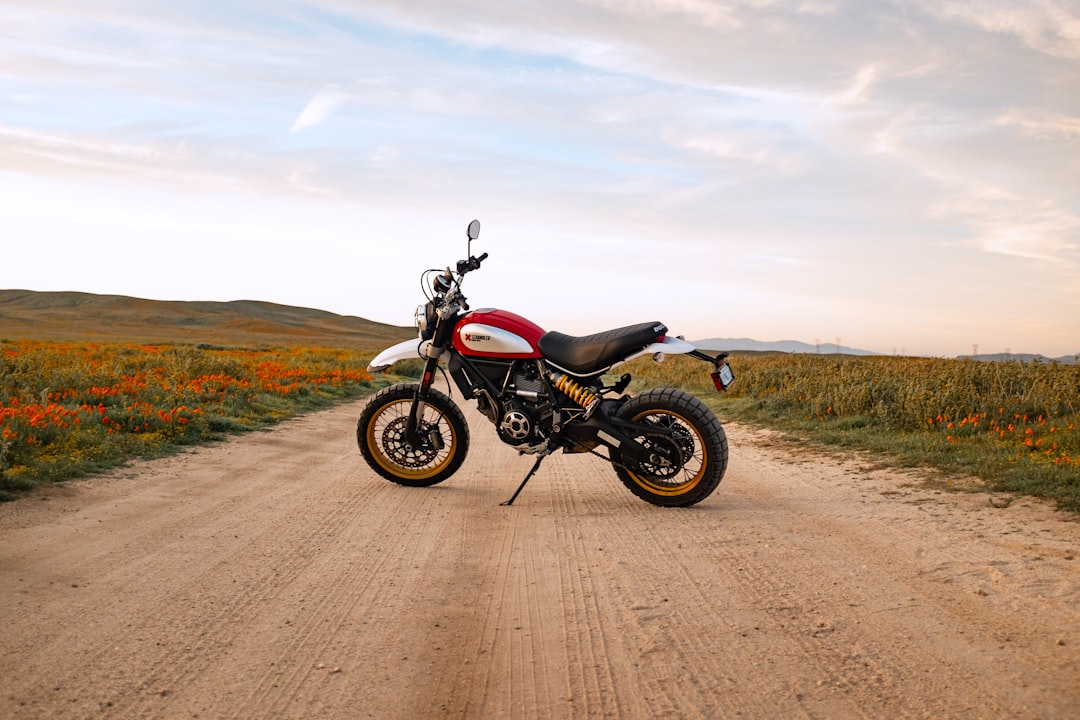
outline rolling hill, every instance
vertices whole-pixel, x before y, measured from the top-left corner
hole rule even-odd
[[[388,325],[353,316],[344,316],[324,311],[249,300],[226,302],[194,301],[160,301],[113,295],[101,295],[77,292],[39,292],[23,290],[0,290],[0,339],[14,340],[23,338],[45,340],[150,343],[174,342],[231,345],[316,345],[359,348],[378,347],[414,336],[414,328]]]
[[[0,340],[33,339],[45,340],[144,343],[198,343],[247,346],[308,345],[373,349],[416,336],[413,328],[384,324],[353,316],[343,316],[325,311],[250,300],[224,302],[202,301],[160,301],[116,295],[105,295],[77,292],[43,292],[13,289],[0,291]],[[762,342],[747,338],[712,338],[693,342],[705,350],[739,350],[743,351],[832,354],[838,351],[834,343],[821,343],[820,347],[797,341]],[[1056,361],[1068,364],[1076,363],[1078,355],[1055,358],[1019,353],[1007,355],[980,355],[975,359],[991,361]],[[841,346],[838,352],[853,355],[873,355],[872,351]]]

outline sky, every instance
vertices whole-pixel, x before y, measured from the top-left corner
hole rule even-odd
[[[491,255],[464,287],[472,306],[509,309],[549,329],[579,335],[657,319],[688,339],[744,337],[845,345],[890,354],[949,356],[999,351],[1080,354],[1080,0],[259,0],[94,0],[4,0],[0,7],[0,288],[79,291],[170,300],[266,300],[408,326],[422,297],[419,274],[466,256],[466,224],[476,217],[483,227],[472,251]]]

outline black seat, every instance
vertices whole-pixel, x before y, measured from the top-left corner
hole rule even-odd
[[[659,321],[632,325],[582,337],[576,337],[557,332],[547,332],[539,339],[538,346],[542,354],[555,365],[576,375],[587,376],[602,372],[632,353],[640,350],[656,341],[667,333],[667,327]]]

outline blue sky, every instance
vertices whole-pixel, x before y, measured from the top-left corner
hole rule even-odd
[[[5,0],[0,12],[0,287],[94,292],[179,300],[260,299],[409,325],[421,271],[461,257],[466,223],[476,216],[484,226],[475,250],[492,256],[465,286],[474,305],[511,309],[550,329],[582,334],[656,318],[687,338],[728,337],[834,342],[885,352],[938,355],[1010,351],[1062,355],[1080,352],[1080,3],[1057,0],[729,0],[442,1],[184,2]]]

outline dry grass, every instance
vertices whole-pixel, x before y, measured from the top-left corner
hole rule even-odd
[[[738,380],[726,396],[717,396],[708,377],[708,366],[691,358],[673,357],[659,365],[643,359],[630,364],[638,386],[677,385],[709,399],[721,415],[777,428],[830,446],[871,450],[902,466],[934,468],[942,472],[980,477],[990,489],[1051,498],[1064,508],[1080,512],[1080,366],[1051,363],[985,362],[903,357],[868,357],[772,354],[736,354],[730,359]]]

